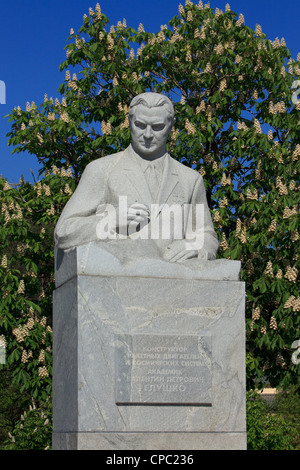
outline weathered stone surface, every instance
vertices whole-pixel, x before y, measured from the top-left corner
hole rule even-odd
[[[183,263],[171,263],[163,260],[155,255],[154,251],[148,249],[149,257],[140,257],[139,246],[136,242],[129,240],[120,240],[116,243],[104,243],[99,241],[90,243],[64,252],[60,250],[57,250],[55,282],[58,287],[74,277],[78,275],[124,276],[164,278],[218,280],[224,280],[239,281],[240,269],[241,265],[240,261],[234,261],[225,259],[211,260],[192,259],[188,260]],[[151,244],[151,240],[142,240],[145,242]]]
[[[246,450],[246,433],[233,432],[219,433],[207,433],[189,432],[167,433],[160,432],[134,433],[130,432],[116,433],[110,432],[108,433],[58,433],[54,435],[53,442],[53,448],[69,450],[129,450],[133,451],[144,450],[171,450],[182,451],[186,450],[190,451],[197,450]]]
[[[185,405],[211,405],[211,336],[181,335],[165,335],[135,334],[133,335],[118,335],[115,340],[116,392],[116,401],[118,405],[142,404],[152,405],[166,404]]]
[[[162,433],[170,438],[176,448],[181,448],[182,443],[178,433],[199,434],[204,440],[199,440],[199,448],[211,438],[210,445],[226,449],[226,435],[229,449],[233,446],[233,434],[240,437],[236,445],[243,447],[245,440],[245,370],[244,283],[237,281],[229,281],[160,277],[153,277],[78,275],[56,289],[54,299],[54,442],[67,442],[72,433],[78,434],[76,443],[85,442],[87,447],[103,448],[112,436],[117,436],[114,445],[121,449],[129,447],[126,439],[138,432],[140,445],[155,446],[157,442],[164,445],[154,433]],[[196,354],[194,345],[199,344],[207,355],[207,366],[175,367],[178,372],[163,374],[164,366],[151,367],[142,369],[122,364],[125,360],[121,350],[127,345],[137,354],[141,347],[175,347],[176,338],[190,338],[190,345],[186,354]],[[193,383],[187,392],[188,400],[184,404],[183,391],[175,398],[176,393],[158,390],[148,395],[143,391],[140,399],[143,403],[138,402],[136,389],[131,388],[136,377],[165,377],[165,385],[174,384],[177,377],[197,377],[204,386]],[[117,381],[126,373],[130,374],[129,389]],[[212,271],[217,272],[216,261],[210,261]],[[120,398],[120,391],[125,394],[124,403]],[[183,342],[178,341],[178,347],[183,347]],[[92,440],[88,445],[88,435]],[[160,382],[143,382],[151,384]]]

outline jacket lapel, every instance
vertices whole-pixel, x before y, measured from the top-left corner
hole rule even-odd
[[[136,157],[133,152],[131,145],[125,150],[120,162],[119,170],[128,181],[130,191],[138,202],[144,203],[149,207],[156,202],[160,205],[160,209],[157,215],[159,214],[163,207],[168,201],[179,181],[177,169],[173,162],[172,158],[167,154],[165,161],[164,169],[157,201],[153,201],[144,173],[141,167],[137,162]]]
[[[160,212],[163,207],[168,201],[179,181],[178,174],[176,168],[173,164],[172,158],[167,154],[165,162],[163,174],[158,197],[158,201],[160,205]]]
[[[124,152],[122,159],[122,164],[123,174],[129,181],[130,186],[131,190],[135,193],[137,201],[145,204],[150,207],[152,202],[153,202],[144,173],[141,168],[137,161],[132,149],[131,144]]]

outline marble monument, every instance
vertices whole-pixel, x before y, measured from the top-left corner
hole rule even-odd
[[[199,173],[174,160],[166,151],[167,138],[174,123],[174,109],[171,101],[165,96],[155,93],[143,93],[132,100],[129,113],[132,142],[126,150],[96,160],[87,165],[76,190],[64,209],[55,229],[56,254],[55,261],[54,324],[53,449],[244,449],[246,445],[245,394],[245,334],[244,315],[245,287],[239,278],[240,262],[216,258],[218,242],[207,203],[203,179]]]

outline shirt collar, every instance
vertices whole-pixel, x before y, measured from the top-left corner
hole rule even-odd
[[[155,165],[155,166],[157,169],[162,171],[163,169],[165,160],[167,155],[168,155],[167,152],[161,157],[158,158],[154,160],[148,160],[142,157],[135,152],[132,146],[131,147],[132,151],[138,163],[144,172],[145,172],[149,165]]]

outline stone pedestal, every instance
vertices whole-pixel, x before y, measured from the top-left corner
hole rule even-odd
[[[245,382],[245,336],[244,313],[245,294],[244,283],[239,281],[240,262],[226,260],[206,261],[194,260],[182,266],[151,259],[124,264],[100,247],[88,245],[57,255],[56,278],[57,288],[54,294],[54,418],[53,449],[153,450],[246,449]]]

